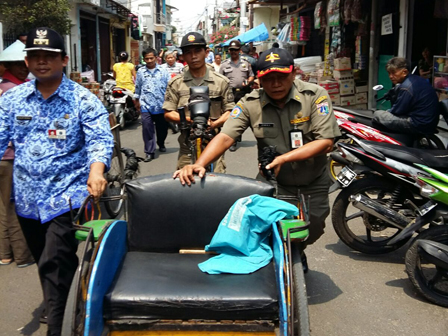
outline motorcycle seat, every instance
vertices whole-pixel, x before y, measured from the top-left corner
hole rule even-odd
[[[426,150],[384,143],[366,141],[364,142],[389,158],[402,162],[412,164],[417,163],[423,164],[448,174],[448,150]]]
[[[418,253],[425,259],[431,263],[433,263],[437,268],[441,268],[448,271],[448,246],[444,244],[437,242],[429,240],[422,239],[417,241],[418,247]]]

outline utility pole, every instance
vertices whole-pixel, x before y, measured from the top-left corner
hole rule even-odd
[[[205,13],[204,28],[204,37],[207,42],[208,40],[208,23],[209,19],[208,14],[208,7],[206,3]]]
[[[242,34],[246,32],[246,27],[248,22],[248,18],[246,16],[246,0],[240,0],[241,7],[240,8],[240,34]]]

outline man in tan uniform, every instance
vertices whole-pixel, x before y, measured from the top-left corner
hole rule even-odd
[[[205,63],[206,51],[206,43],[204,37],[200,34],[193,32],[184,35],[181,44],[184,58],[188,65],[184,70],[183,74],[177,76],[171,79],[168,85],[163,106],[165,113],[165,119],[170,122],[179,123],[180,119],[177,109],[180,107],[186,107],[187,122],[191,122],[188,109],[188,102],[190,95],[190,87],[199,86],[208,86],[211,103],[210,119],[209,123],[210,127],[219,131],[221,127],[228,118],[231,110],[234,107],[232,91],[229,87],[229,80],[224,76],[216,73],[208,68]],[[187,165],[191,164],[191,155],[190,150],[185,143],[185,137],[182,133],[178,139],[180,147],[177,169],[180,169]],[[221,173],[225,173],[225,163],[222,154],[217,160],[213,171]]]
[[[257,63],[258,77],[263,87],[242,98],[232,111],[220,134],[213,139],[197,162],[174,173],[174,177],[179,177],[182,184],[194,182],[193,174],[197,173],[202,178],[205,172],[203,167],[227,150],[236,138],[250,126],[256,138],[259,154],[265,146],[276,145],[278,156],[265,168],[274,170],[278,186],[278,194],[296,196],[299,191],[306,196],[310,194],[310,236],[306,244],[312,244],[324,233],[325,219],[329,213],[328,189],[330,182],[326,169],[327,153],[333,149],[333,139],[340,134],[328,93],[319,86],[295,79],[293,57],[285,49],[273,48],[261,54]],[[306,259],[303,254],[303,262],[306,267]]]

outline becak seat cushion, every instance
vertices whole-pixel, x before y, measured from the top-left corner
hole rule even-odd
[[[247,275],[237,275],[229,274],[209,275],[200,271],[197,265],[211,257],[210,255],[179,254],[172,253],[128,252],[104,301],[104,318],[108,320],[133,319],[180,319],[184,320],[195,319],[220,320],[278,320],[278,307],[277,286],[273,262],[258,271]]]

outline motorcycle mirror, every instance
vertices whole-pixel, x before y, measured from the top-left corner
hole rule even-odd
[[[385,87],[382,85],[375,85],[373,88],[374,91],[379,91],[383,89]]]

